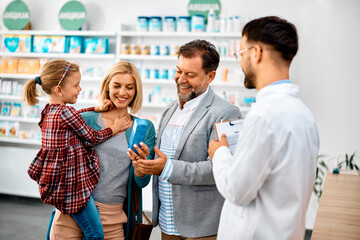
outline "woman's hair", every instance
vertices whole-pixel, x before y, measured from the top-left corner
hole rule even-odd
[[[23,91],[23,96],[26,103],[32,106],[37,104],[40,101],[37,99],[39,95],[36,88],[36,82],[40,85],[45,93],[50,95],[53,89],[60,83],[60,86],[64,86],[64,83],[68,77],[79,71],[79,67],[76,63],[71,63],[63,59],[55,59],[44,64],[41,69],[40,76],[29,80],[25,83]],[[63,76],[66,69],[70,64],[70,66],[65,76]],[[60,82],[62,78],[64,79]]]
[[[115,75],[120,74],[129,74],[134,78],[135,82],[136,89],[134,98],[130,104],[129,103],[130,112],[133,114],[137,113],[140,109],[142,105],[142,99],[143,95],[142,90],[142,84],[140,76],[137,69],[136,68],[133,64],[125,61],[121,61],[112,66],[108,71],[105,76],[102,82],[100,89],[99,101],[100,101],[101,105],[105,99],[109,99],[110,101],[109,92],[109,84],[111,80]]]

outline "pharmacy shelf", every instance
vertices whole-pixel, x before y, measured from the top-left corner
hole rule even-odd
[[[10,95],[0,95],[0,99],[14,101],[23,101],[23,97],[22,96]],[[45,102],[48,101],[48,98],[46,97],[40,97],[37,99],[41,102]]]
[[[1,79],[31,79],[35,77],[37,75],[33,74],[9,74],[1,73],[0,76]]]
[[[117,59],[118,61],[125,60],[136,60],[159,61],[176,61],[178,60],[177,56],[172,56],[154,55],[138,55],[124,54],[120,54]],[[221,57],[219,62],[237,63],[236,59],[233,57]]]
[[[41,141],[30,139],[11,138],[9,137],[0,137],[0,142],[5,143],[20,144],[24,145],[41,146]]]
[[[6,74],[0,73],[0,79],[11,79],[28,80],[34,78],[39,75],[37,74]],[[102,81],[103,77],[99,76],[98,77],[82,76],[81,79],[82,81],[87,82],[98,82],[100,83]]]
[[[163,61],[175,61],[177,60],[177,56],[171,56],[153,55],[134,55],[124,54],[120,54],[118,57],[118,59],[119,61],[124,59],[127,60],[146,60]]]
[[[111,54],[81,54],[61,53],[35,53],[15,52],[0,52],[0,57],[10,57],[14,58],[18,57],[25,58],[38,58],[53,59],[57,58],[78,59],[85,59],[104,60],[114,60],[115,58],[115,54],[109,53]]]
[[[4,34],[23,35],[37,35],[56,36],[85,36],[104,37],[116,37],[117,33],[116,32],[108,31],[48,31],[28,30],[22,30],[20,31],[0,31],[0,34]]]
[[[148,37],[165,38],[169,37],[170,38],[237,38],[241,39],[242,35],[241,33],[222,33],[210,32],[212,33],[206,32],[182,32],[184,33],[178,32],[148,32],[126,31],[121,31],[117,34],[122,37]]]
[[[12,121],[28,123],[38,123],[40,120],[40,118],[30,118],[22,117],[6,116],[0,116],[0,121]]]

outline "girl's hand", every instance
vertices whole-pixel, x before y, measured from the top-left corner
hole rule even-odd
[[[95,107],[95,112],[102,112],[109,111],[113,109],[114,109],[114,107],[111,100],[107,99],[105,99],[102,105],[98,106]]]
[[[130,128],[131,121],[127,115],[122,115],[120,116],[114,120],[114,123],[109,127],[112,129],[113,133],[113,135],[117,134],[118,132],[122,132],[129,128]]]

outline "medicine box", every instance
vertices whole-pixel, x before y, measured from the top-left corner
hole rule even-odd
[[[38,53],[65,53],[65,36],[34,36],[33,43],[33,52]]]
[[[68,37],[68,52],[71,53],[83,53],[84,42],[84,38],[80,36],[70,36],[72,37]]]
[[[109,40],[106,38],[85,38],[84,43],[85,53],[89,54],[96,53],[101,53],[106,54],[104,53],[109,53]]]
[[[27,74],[36,74],[39,72],[40,64],[39,59],[19,59],[18,62],[18,73]]]
[[[2,37],[3,40],[2,49],[3,52],[31,52],[31,42],[32,38],[31,35],[17,35],[7,34],[3,34]]]
[[[143,119],[134,119],[134,122],[130,138],[128,146],[128,148],[130,148],[136,153],[137,153],[136,149],[132,146],[135,144],[139,146],[140,147],[139,143],[144,141],[144,140],[148,125],[147,122],[147,120]]]
[[[17,73],[18,67],[18,59],[4,59],[4,58],[0,60],[0,72],[2,73],[6,73],[10,74],[13,73]]]

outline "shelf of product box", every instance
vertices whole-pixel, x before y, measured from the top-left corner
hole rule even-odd
[[[175,61],[177,60],[177,56],[173,56],[155,55],[143,55],[137,54],[139,55],[124,54],[120,54],[118,57],[118,61],[123,60],[148,60],[165,61]]]
[[[26,145],[40,146],[41,146],[41,141],[37,140],[29,139],[13,138],[9,137],[0,137],[0,142],[7,143],[21,144]]]
[[[57,58],[76,59],[87,59],[104,60],[108,59],[110,60],[114,60],[115,58],[115,54],[109,53],[111,54],[90,54],[80,53],[76,54],[64,53],[34,53],[14,52],[0,52],[0,57],[16,57],[37,58],[42,58],[53,59]]]
[[[4,116],[0,116],[0,121],[14,121],[28,123],[38,123],[40,120],[40,118],[35,118],[19,117]]]
[[[159,55],[149,55],[131,54],[120,54],[117,59],[118,61],[125,60],[146,60],[165,61],[177,61],[178,59],[178,57],[177,56]],[[233,57],[221,57],[220,60],[220,62],[233,63],[237,63],[236,59]]]
[[[38,75],[35,74],[23,74],[19,73],[17,74],[13,73],[13,74],[0,73],[0,78],[3,79],[24,79],[26,80],[34,78],[34,77]]]
[[[23,97],[18,95],[7,95],[1,94],[0,97],[1,100],[19,101],[23,102]],[[47,102],[49,99],[46,97],[40,97],[37,99],[41,102]]]
[[[169,104],[161,103],[143,103],[142,106],[142,108],[155,109],[165,109],[168,105]]]
[[[208,32],[148,32],[128,31],[120,31],[118,34],[122,37],[175,37],[177,38],[181,37],[198,38],[236,38],[241,39],[242,35],[241,33],[228,33]]]
[[[44,36],[42,35],[49,36],[80,36],[99,37],[113,37],[115,38],[117,34],[116,32],[106,31],[51,31],[31,30],[21,30],[19,31],[0,31],[0,34],[19,35],[39,35]]]
[[[169,85],[170,86],[174,86],[175,88],[175,81],[172,79],[165,80],[157,79],[142,79],[143,86],[144,85],[156,85],[165,86]]]
[[[0,73],[0,79],[21,79],[28,80],[36,77],[39,74],[8,74]],[[102,79],[102,77],[98,77],[82,76],[81,80],[85,82],[98,82],[100,83]]]

